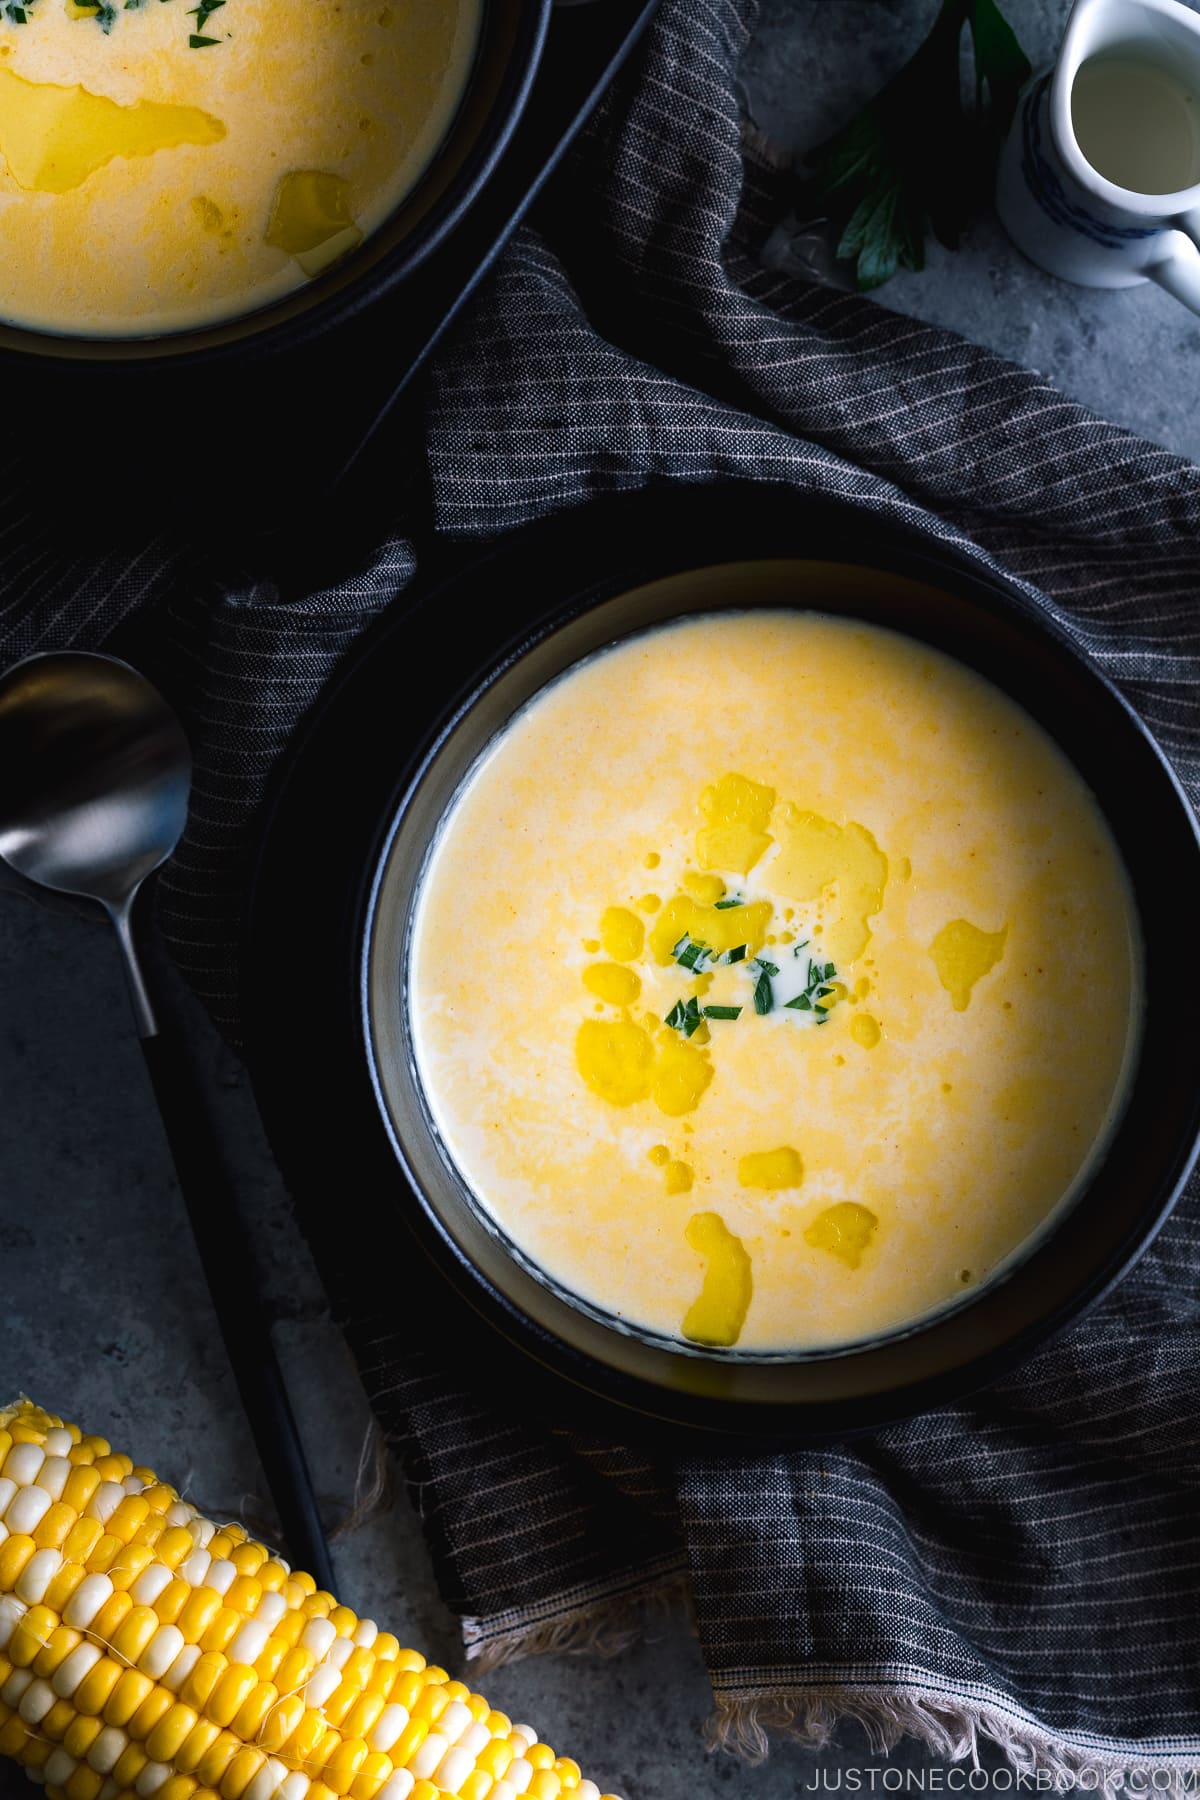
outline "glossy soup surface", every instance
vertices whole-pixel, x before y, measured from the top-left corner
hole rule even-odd
[[[481,0],[335,0],[307,10],[264,0],[204,0],[188,11],[188,0],[106,0],[100,11],[65,0],[2,0],[0,24],[0,319],[57,332],[88,335],[143,335],[203,325],[260,307],[308,281],[354,249],[410,191],[438,148],[465,89],[478,36]]]
[[[880,1335],[969,1294],[1045,1222],[1084,1170],[1121,1093],[1136,1009],[1137,939],[1121,860],[1089,791],[1040,726],[980,676],[911,639],[851,621],[777,610],[711,615],[652,630],[586,660],[548,687],[501,734],[456,796],[422,881],[411,942],[408,989],[419,1075],[445,1147],[477,1199],[528,1259],[562,1288],[631,1325],[701,1345],[761,1352],[827,1346]]]

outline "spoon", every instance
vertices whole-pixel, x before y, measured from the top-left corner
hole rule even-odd
[[[131,666],[107,656],[77,651],[34,655],[0,675],[0,855],[16,871],[42,887],[95,900],[107,911],[121,947],[134,1016],[218,1320],[289,1550],[325,1590],[333,1589],[332,1571],[304,1454],[254,1279],[252,1256],[242,1231],[232,1186],[198,1080],[189,1065],[181,1037],[160,1027],[134,935],[134,904],[143,883],[172,853],[186,824],[192,765],[190,748],[178,718],[157,690]]]

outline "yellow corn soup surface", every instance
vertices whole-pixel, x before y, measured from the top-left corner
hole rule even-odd
[[[182,0],[106,1],[103,12],[65,0],[3,0],[0,23],[0,319],[84,336],[150,334],[207,324],[275,301],[354,250],[412,188],[436,152],[465,88],[478,33],[481,0],[330,0],[308,10],[269,0],[226,0],[209,10]]]
[[[475,1196],[519,1249],[561,1287],[628,1324],[709,1348],[772,1351],[828,1346],[883,1334],[970,1293],[1044,1223],[1088,1164],[1121,1091],[1137,1002],[1137,935],[1120,857],[1087,787],[1042,729],[988,682],[937,652],[889,631],[806,613],[764,610],[687,619],[630,639],[574,667],[527,706],[482,759],[452,806],[421,884],[411,946],[408,990],[419,1074],[444,1145]]]

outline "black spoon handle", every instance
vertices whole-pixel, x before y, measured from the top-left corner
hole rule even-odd
[[[182,1039],[172,1030],[142,1037],[142,1045],[218,1321],[275,1506],[289,1555],[327,1591],[333,1591],[333,1572],[302,1445],[256,1283],[252,1255],[244,1237],[235,1196],[202,1087]]]

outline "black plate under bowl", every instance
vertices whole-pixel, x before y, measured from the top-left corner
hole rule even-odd
[[[729,1443],[817,1440],[908,1416],[995,1379],[1101,1295],[1136,1261],[1170,1210],[1197,1152],[1200,1097],[1184,1039],[1200,1003],[1200,959],[1189,949],[1200,888],[1200,839],[1192,812],[1165,760],[1123,699],[1017,589],[962,558],[849,508],[809,504],[784,489],[725,485],[667,489],[591,504],[437,567],[378,624],[321,701],[296,746],[269,810],[250,911],[244,985],[251,1071],[269,1134],[339,1311],[389,1318],[484,1387],[502,1377],[504,1393],[553,1416],[627,1435],[648,1424]],[[515,1261],[469,1205],[449,1197],[416,1114],[377,1101],[371,1065],[401,1044],[370,986],[370,950],[398,927],[377,915],[376,874],[397,843],[409,877],[447,799],[446,771],[465,764],[519,703],[573,658],[666,615],[744,605],[808,605],[885,624],[940,647],[1008,691],[1053,735],[1096,793],[1132,875],[1145,948],[1142,1044],[1124,1112],[1084,1194],[1004,1278],[914,1330],[850,1351],[772,1362],[688,1354],[612,1330],[559,1297]]]

